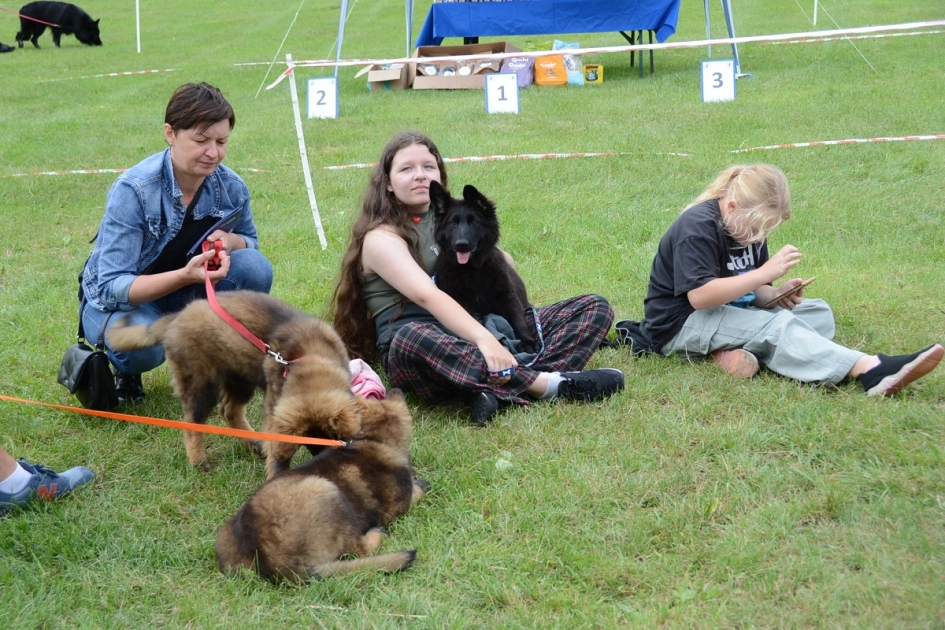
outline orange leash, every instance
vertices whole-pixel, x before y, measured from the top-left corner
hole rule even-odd
[[[78,413],[86,415],[151,425],[197,432],[224,435],[253,440],[272,441],[309,445],[334,446],[346,446],[344,441],[288,435],[265,433],[201,424],[191,423],[102,411],[97,411],[80,408],[16,398],[0,394],[0,400],[48,407]]]

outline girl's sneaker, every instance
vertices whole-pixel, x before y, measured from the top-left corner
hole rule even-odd
[[[623,373],[619,369],[609,368],[602,368],[580,372],[561,372],[560,375],[565,379],[558,385],[558,397],[564,399],[590,402],[608,397],[624,389],[625,382]]]
[[[890,356],[878,353],[879,364],[871,369],[858,376],[857,378],[869,396],[879,395],[892,396],[901,391],[904,387],[932,371],[938,364],[945,354],[945,349],[942,345],[936,344],[910,355],[902,355]]]

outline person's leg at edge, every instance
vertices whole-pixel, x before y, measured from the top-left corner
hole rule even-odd
[[[90,469],[81,466],[72,468],[60,474],[40,464],[31,464],[22,458],[18,463],[4,448],[0,446],[0,514],[15,508],[23,508],[38,500],[49,500],[63,496],[94,479],[94,474]]]

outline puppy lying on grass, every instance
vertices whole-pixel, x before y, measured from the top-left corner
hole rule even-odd
[[[296,582],[359,570],[398,571],[408,568],[414,561],[416,549],[340,561],[346,555],[364,556],[378,549],[386,532],[383,528],[405,513],[423,495],[425,483],[415,478],[409,451],[412,423],[402,392],[393,389],[383,401],[361,399],[361,434],[344,447],[325,449],[298,467],[278,475],[261,486],[219,530],[215,547],[220,571],[229,573],[241,568],[254,569],[263,577],[274,582],[282,580]]]

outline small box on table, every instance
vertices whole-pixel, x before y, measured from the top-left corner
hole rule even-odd
[[[410,64],[408,68],[409,76],[408,81],[416,89],[484,89],[484,75],[490,73],[499,71],[502,65],[502,59],[476,59],[429,62],[424,62],[424,58],[451,56],[471,56],[494,53],[521,52],[518,48],[506,42],[493,42],[480,44],[452,46],[422,46],[417,48],[414,55],[418,62]]]

